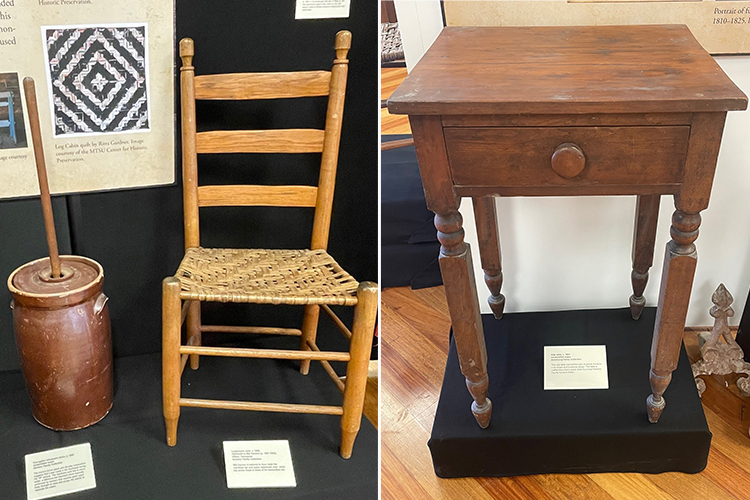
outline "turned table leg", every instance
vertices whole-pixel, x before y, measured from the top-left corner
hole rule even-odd
[[[650,380],[652,393],[647,399],[647,407],[649,422],[656,423],[661,415],[666,404],[663,395],[671,380],[673,371],[677,366],[697,260],[697,254],[694,242],[698,235],[701,218],[700,213],[687,213],[677,208],[672,217],[671,241],[667,244],[663,269],[657,314],[652,342]]]
[[[465,243],[462,216],[455,210],[435,215],[435,222],[441,247],[439,261],[445,289],[461,371],[466,379],[466,385],[474,400],[471,409],[480,427],[487,428],[490,422],[492,403],[486,396],[489,382],[486,368],[487,356],[469,245]]]
[[[472,199],[473,203],[481,262],[484,273],[484,280],[491,293],[488,302],[496,319],[502,318],[506,298],[500,293],[503,281],[499,235],[497,221],[495,197],[476,197]]]
[[[631,280],[634,294],[629,299],[632,318],[637,321],[643,311],[646,302],[643,295],[648,279],[648,272],[653,263],[654,248],[658,218],[660,195],[643,195],[637,197],[637,203],[632,258],[633,269],[631,275]]]

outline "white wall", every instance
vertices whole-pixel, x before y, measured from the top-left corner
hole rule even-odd
[[[626,307],[632,291],[630,281],[632,240],[635,210],[635,196],[625,197],[526,198],[501,198],[497,200],[504,273],[503,293],[506,297],[506,312],[569,309]],[[731,324],[738,324],[750,286],[750,111],[728,113],[710,205],[702,214],[703,220],[697,242],[698,263],[687,321],[688,326],[712,325],[713,320],[708,313],[711,294],[721,281],[735,297],[734,307],[736,314]],[[434,40],[422,33],[431,33],[419,11],[398,10],[400,4],[429,4],[434,2],[396,2],[408,65],[410,54],[412,67]],[[674,206],[672,196],[662,196],[654,262],[645,294],[648,306],[656,306],[665,245],[669,239],[669,227]],[[461,205],[467,241],[472,247],[482,312],[490,313],[486,300],[489,293],[483,282],[470,199],[465,199]],[[750,56],[722,56],[715,58],[724,70],[745,93],[750,95]],[[419,45],[405,31],[419,25]],[[433,18],[429,18],[434,30],[438,27]]]
[[[422,56],[435,40],[443,27],[442,13],[439,0],[394,0],[404,50],[407,69],[409,73]]]

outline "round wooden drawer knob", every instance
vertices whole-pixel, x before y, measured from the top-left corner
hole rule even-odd
[[[575,177],[581,173],[585,166],[585,157],[583,151],[576,145],[572,143],[563,143],[556,148],[551,159],[551,165],[553,170],[562,177],[570,179]]]

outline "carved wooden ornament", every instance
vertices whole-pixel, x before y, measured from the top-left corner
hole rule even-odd
[[[715,324],[708,338],[700,348],[702,359],[691,366],[699,394],[702,395],[706,388],[705,382],[699,377],[703,375],[728,375],[734,373],[748,375],[737,380],[736,385],[743,396],[750,396],[750,363],[744,362],[744,353],[733,337],[726,321],[735,314],[731,306],[734,298],[721,283],[712,296],[712,301],[715,305],[711,308],[710,313],[715,319]],[[720,342],[722,337],[725,342]]]

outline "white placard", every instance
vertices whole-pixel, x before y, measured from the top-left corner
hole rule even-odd
[[[28,113],[22,82],[26,75],[34,79],[50,189],[53,194],[110,190],[174,183],[174,13],[172,0],[53,0],[0,0],[0,180],[0,199],[39,194]],[[15,112],[7,127],[1,124],[8,114],[3,105]]]
[[[296,482],[288,440],[261,440],[257,441],[224,441],[223,445],[228,488],[290,487],[296,487]]]
[[[350,0],[296,0],[295,19],[314,19],[337,18],[348,18],[350,10]]]
[[[25,455],[25,462],[27,493],[28,500],[37,500],[95,488],[96,484],[90,442],[77,445]]]
[[[606,345],[578,345],[574,346],[544,346],[544,390],[609,389],[606,352]]]

